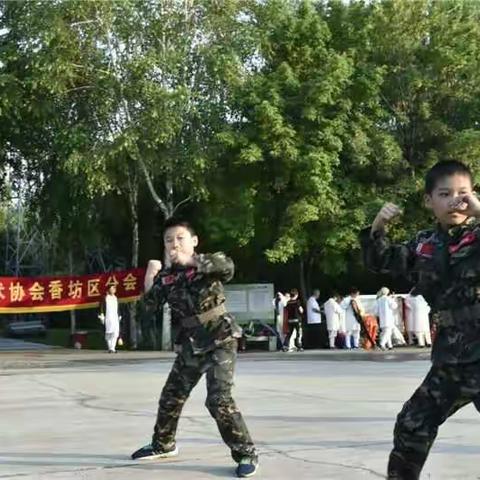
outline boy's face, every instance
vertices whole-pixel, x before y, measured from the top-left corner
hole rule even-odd
[[[195,252],[195,249],[198,244],[198,238],[196,235],[192,235],[188,229],[182,226],[174,226],[167,229],[164,234],[164,245],[167,256],[172,263],[184,263],[184,260],[191,258]]]
[[[468,194],[472,194],[472,184],[469,176],[461,174],[456,174],[444,177],[438,180],[431,194],[425,194],[425,201],[426,207],[433,211],[434,215],[443,227],[449,227],[461,224],[467,219],[467,215],[454,208],[454,203],[458,198]]]

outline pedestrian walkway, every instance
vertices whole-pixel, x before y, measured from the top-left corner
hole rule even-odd
[[[0,337],[0,351],[20,351],[43,350],[51,350],[55,348],[54,346],[37,343],[30,342],[19,339],[8,338]]]
[[[217,480],[234,478],[234,465],[213,420],[205,407],[205,382],[201,381],[186,404],[178,432],[179,457],[173,459],[147,462],[132,462],[128,455],[150,440],[160,392],[172,363],[172,355],[158,352],[130,352],[114,355],[79,351],[0,353],[0,359],[13,357],[22,368],[0,368],[0,480]],[[367,354],[352,355],[348,352],[332,352],[329,356],[318,353],[280,354],[273,355],[267,352],[240,355],[234,392],[236,400],[259,449],[260,465],[257,480],[378,480],[384,478],[396,413],[418,385],[430,366],[427,360],[400,361],[393,355],[378,352],[379,361]],[[467,406],[450,419],[441,428],[421,480],[478,480],[478,458],[480,454],[480,418],[473,406]],[[61,367],[40,368],[43,361],[61,358],[70,359]],[[350,361],[344,361],[342,353],[349,355]]]

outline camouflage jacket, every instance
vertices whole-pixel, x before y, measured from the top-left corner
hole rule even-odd
[[[389,273],[405,277],[414,284],[416,292],[423,295],[431,307],[435,318],[435,312],[455,309],[480,303],[480,223],[474,219],[470,219],[465,222],[446,231],[439,227],[419,232],[413,240],[401,244],[391,245],[383,232],[377,231],[371,239],[369,227],[362,231],[360,237],[365,265],[376,273]],[[464,322],[446,327],[439,325],[432,351],[432,359],[435,364],[447,364],[468,363],[480,360],[480,322]]]
[[[220,316],[217,321],[210,322],[207,326],[200,325],[190,328],[183,328],[180,319],[194,316],[207,311],[226,302],[222,282],[230,281],[234,273],[234,265],[231,259],[220,252],[212,254],[198,254],[194,256],[196,265],[184,267],[178,266],[162,269],[155,278],[153,286],[143,297],[143,302],[147,311],[156,311],[167,301],[171,309],[172,327],[175,337],[175,343],[183,348],[191,348],[191,353],[196,354],[204,353],[213,349],[224,342],[241,336],[241,330],[235,322],[233,317],[228,313]]]

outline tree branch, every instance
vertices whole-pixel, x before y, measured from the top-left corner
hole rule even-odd
[[[77,91],[93,89],[95,87],[91,85],[85,85],[87,86],[82,86],[73,88],[66,91],[68,93]]]
[[[75,22],[69,24],[70,27],[75,27],[81,25],[94,23],[98,23],[98,19],[95,19],[91,20],[87,20]]]
[[[173,209],[172,215],[173,214],[174,214],[180,206],[190,201],[193,197],[190,195],[184,199],[178,203],[177,203]]]
[[[126,118],[126,122],[122,118],[123,128],[133,123],[127,99],[125,98],[121,72],[117,62],[119,49],[114,47],[113,42],[115,39],[110,31],[106,28],[106,39],[110,57],[109,66],[113,71],[120,86],[120,96],[121,106],[120,110]],[[154,200],[159,207],[166,218],[171,216],[166,202],[162,200],[155,190],[150,174],[146,165],[138,151],[138,145],[135,145],[135,153],[134,158],[138,161],[141,170],[143,174],[149,190]],[[98,21],[102,25],[102,20],[99,17]]]
[[[146,165],[144,161],[138,156],[137,160],[144,175],[146,183],[153,198],[156,203],[160,208],[167,219],[169,215],[168,209],[164,201],[160,198],[156,192]]]

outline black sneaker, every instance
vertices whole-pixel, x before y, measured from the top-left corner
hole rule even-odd
[[[239,463],[237,467],[236,472],[237,477],[241,478],[245,478],[253,476],[257,472],[258,465],[256,461],[250,458],[243,458]]]
[[[132,460],[147,460],[163,458],[173,457],[178,455],[178,448],[175,446],[172,450],[166,451],[159,449],[154,449],[152,445],[148,444],[134,452],[131,456]]]

